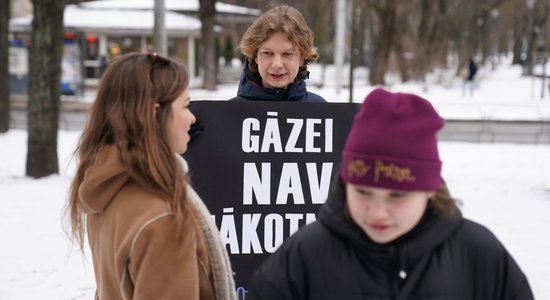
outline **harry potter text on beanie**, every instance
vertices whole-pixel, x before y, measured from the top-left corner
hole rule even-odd
[[[356,115],[342,154],[342,165],[341,176],[344,181],[353,184],[400,190],[437,190],[441,184],[441,162],[438,155],[437,138],[437,133],[444,125],[443,119],[439,116],[430,102],[414,94],[400,93],[392,93],[380,88],[370,93],[365,99],[360,110]]]

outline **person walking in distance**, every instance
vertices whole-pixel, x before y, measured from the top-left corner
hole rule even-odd
[[[475,87],[475,77],[477,73],[478,69],[478,67],[473,57],[469,60],[467,67],[467,71],[463,89],[463,96],[465,96],[468,92],[470,96],[473,96],[473,94]]]

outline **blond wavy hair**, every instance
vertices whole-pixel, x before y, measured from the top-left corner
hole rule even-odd
[[[302,76],[307,74],[307,65],[318,59],[319,55],[316,48],[313,45],[314,37],[313,33],[307,24],[302,14],[297,9],[287,5],[279,5],[268,10],[257,19],[253,23],[242,36],[239,47],[242,54],[248,58],[248,66],[253,72],[258,72],[258,66],[256,60],[259,47],[276,32],[284,32],[287,36],[289,40],[300,52],[303,62],[299,69],[298,75]]]

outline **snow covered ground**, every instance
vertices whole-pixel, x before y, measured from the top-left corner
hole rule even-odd
[[[0,242],[0,298],[9,300],[22,299],[93,299],[95,284],[89,251],[82,255],[67,237],[63,229],[63,214],[69,183],[74,170],[74,163],[69,159],[79,135],[80,131],[63,131],[59,133],[58,152],[60,163],[60,174],[37,180],[24,177],[27,133],[21,130],[11,130],[0,136]],[[443,164],[443,174],[453,194],[463,202],[462,209],[465,216],[483,224],[493,231],[511,253],[527,275],[537,299],[550,299],[550,239],[548,235],[550,229],[550,145],[504,144],[479,144],[443,142],[439,145]],[[550,120],[550,98],[547,90],[545,99],[540,100],[540,81],[522,77],[520,68],[504,65],[493,71],[482,67],[477,89],[472,96],[462,97],[462,82],[443,72],[429,80],[428,85],[390,83],[389,88],[394,91],[405,91],[418,93],[432,102],[444,117],[463,118],[485,117],[495,119],[525,119]],[[332,68],[327,68],[326,83],[322,89],[314,86],[320,79],[321,67],[316,65],[311,68],[310,89],[333,102],[346,102],[350,96],[345,88],[338,93],[331,82],[334,77]],[[189,93],[193,99],[227,99],[236,94],[236,85],[222,85],[216,92],[192,89]],[[359,69],[355,75],[359,78],[354,91],[354,102],[360,102],[373,87],[358,82],[367,76]]]

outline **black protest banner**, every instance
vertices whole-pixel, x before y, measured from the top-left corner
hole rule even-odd
[[[327,197],[332,176],[340,161],[342,148],[356,112],[359,106],[355,104],[339,103],[240,102],[216,101],[191,101],[191,110],[204,127],[202,133],[191,142],[184,156],[189,164],[192,184],[211,212],[220,231],[220,235],[229,252],[233,268],[236,273],[237,292],[240,300],[245,298],[248,282],[253,272],[266,257],[277,249],[283,241],[300,227],[316,220],[316,213]]]

